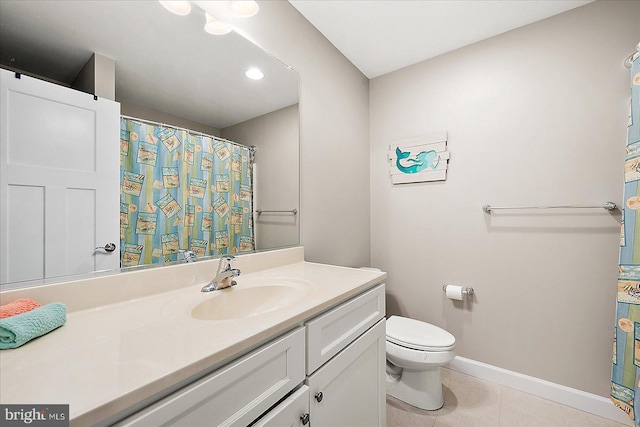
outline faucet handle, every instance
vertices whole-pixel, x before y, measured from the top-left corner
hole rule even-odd
[[[195,261],[197,257],[194,251],[188,250],[178,249],[179,254],[182,254],[183,260],[185,262],[193,262]]]
[[[235,257],[231,255],[225,255],[220,258],[220,259],[218,267],[218,274],[222,271],[231,269],[231,264]]]

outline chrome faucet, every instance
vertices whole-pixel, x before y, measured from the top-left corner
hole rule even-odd
[[[224,256],[220,259],[217,272],[215,278],[201,289],[202,292],[209,292],[230,287],[230,286],[234,286],[238,283],[232,278],[239,276],[241,272],[239,269],[232,269],[231,265],[235,257],[228,255],[229,256]]]

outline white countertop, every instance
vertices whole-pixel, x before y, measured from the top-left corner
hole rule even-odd
[[[238,284],[233,290],[263,279],[284,279],[311,283],[304,297],[292,305],[266,313],[234,320],[198,320],[190,316],[191,307],[213,295],[200,292],[201,282],[172,290],[106,305],[71,311],[64,326],[19,348],[0,352],[0,402],[4,404],[70,404],[71,425],[89,425],[108,419],[132,406],[215,366],[219,366],[348,298],[357,294],[384,280],[386,275],[380,272],[332,266],[299,261],[242,275],[237,279]]]

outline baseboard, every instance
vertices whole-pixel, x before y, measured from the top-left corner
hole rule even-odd
[[[633,427],[634,424],[625,413],[613,405],[609,399],[604,397],[582,391],[540,379],[458,356],[446,366],[450,369],[475,377],[509,387],[571,407]]]

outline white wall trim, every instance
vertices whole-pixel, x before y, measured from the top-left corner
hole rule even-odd
[[[608,398],[589,393],[576,389],[494,366],[473,360],[457,356],[447,367],[452,370],[509,387],[574,408],[629,426],[634,426],[634,424],[623,411],[614,406]]]

